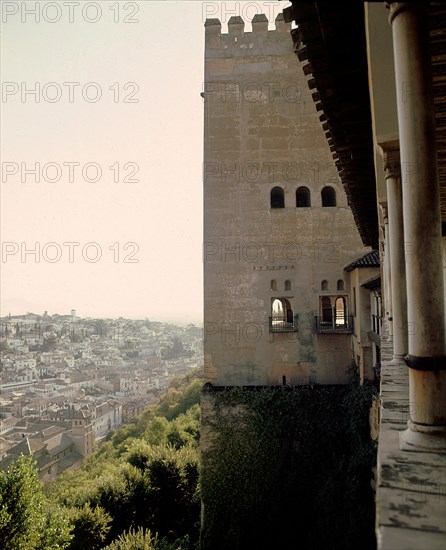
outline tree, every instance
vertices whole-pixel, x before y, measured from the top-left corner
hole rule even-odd
[[[5,353],[10,351],[9,345],[5,339],[1,339],[0,342],[0,352],[5,352]]]
[[[98,506],[92,508],[88,502],[82,507],[75,512],[73,520],[74,526],[74,537],[69,547],[72,550],[83,550],[86,548],[93,550],[98,550],[102,548],[111,527],[112,518],[102,507]]]
[[[21,455],[19,459],[11,464],[7,471],[0,473],[0,538],[3,550],[53,550],[66,548],[71,538],[69,521],[62,515],[57,507],[49,506],[47,500],[42,492],[42,484],[39,480],[35,463],[32,457],[25,457]]]
[[[151,531],[140,528],[136,531],[132,530],[123,534],[110,545],[104,550],[155,550],[157,547],[157,536],[153,537]]]
[[[58,344],[58,340],[56,335],[55,334],[51,334],[51,335],[44,337],[42,349],[43,352],[50,352],[56,349]]]

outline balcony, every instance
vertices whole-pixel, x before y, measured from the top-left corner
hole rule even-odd
[[[290,321],[284,320],[283,316],[269,316],[269,332],[277,333],[298,332],[298,315],[295,315]]]
[[[316,332],[320,334],[344,334],[353,332],[353,316],[333,316],[331,320],[320,316],[316,316],[315,319],[316,328]]]

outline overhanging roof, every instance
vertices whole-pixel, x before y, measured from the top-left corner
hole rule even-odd
[[[364,283],[360,286],[369,290],[374,290],[381,289],[381,277],[382,276],[378,275],[376,276],[371,278],[364,282]]]
[[[349,272],[357,268],[380,267],[379,251],[373,249],[372,251],[355,260],[344,267],[345,271]]]

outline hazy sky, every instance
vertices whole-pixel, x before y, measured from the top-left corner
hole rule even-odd
[[[193,321],[202,321],[202,192],[203,106],[200,94],[203,84],[204,22],[206,15],[219,18],[224,26],[231,15],[241,15],[249,22],[256,13],[265,12],[272,20],[287,3],[277,2],[114,1],[2,2],[1,195],[1,315],[31,312],[68,313],[73,307],[79,316],[125,317]]]

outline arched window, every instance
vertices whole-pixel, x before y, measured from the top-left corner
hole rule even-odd
[[[322,199],[322,206],[325,207],[335,207],[336,205],[336,193],[333,187],[329,186],[327,186],[322,189],[321,195]]]
[[[291,282],[290,280],[286,280],[285,282],[284,289],[287,291],[291,290]]]
[[[295,321],[293,311],[289,300],[286,298],[278,298],[272,299],[271,308],[270,327],[270,331],[275,332],[280,332],[297,331],[297,324]]]
[[[332,323],[333,313],[330,297],[325,296],[321,298],[321,310],[322,322],[327,323]]]
[[[327,282],[327,280],[323,280],[321,283],[321,290],[329,290],[328,280]]]
[[[293,321],[293,313],[290,302],[285,298],[280,298],[273,301],[272,307],[272,311],[273,319],[280,321],[292,323]]]
[[[311,206],[311,202],[310,191],[307,187],[303,186],[296,189],[296,207],[309,207]]]
[[[275,280],[271,280],[270,286],[270,290],[272,291],[276,291],[277,289],[277,281]]]
[[[341,279],[337,281],[337,290],[339,290],[343,291],[345,289],[344,285],[344,281]]]
[[[271,204],[271,208],[283,208],[285,207],[284,200],[284,192],[282,188],[277,186],[271,190],[270,196]]]
[[[347,312],[346,307],[346,301],[344,297],[338,297],[335,302],[336,321],[336,325],[345,325],[346,323],[346,316]]]

